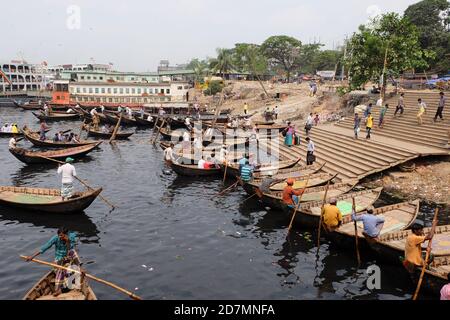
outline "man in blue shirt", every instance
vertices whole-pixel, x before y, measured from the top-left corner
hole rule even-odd
[[[356,215],[355,211],[352,212],[352,221],[362,221],[364,226],[363,236],[375,239],[379,236],[383,227],[385,220],[385,218],[374,215],[374,209],[375,208],[371,207],[367,209],[367,213],[363,214]]]
[[[26,260],[30,261],[39,255],[44,253],[53,246],[55,247],[55,263],[63,266],[80,265],[79,257],[74,249],[76,242],[76,233],[68,231],[66,227],[62,227],[57,230],[57,235],[54,236],[41,247],[39,251],[38,251]],[[69,286],[68,278],[72,275],[68,272],[61,269],[57,269],[55,279],[55,291],[52,295],[57,296],[62,293],[62,289],[70,287]]]
[[[250,165],[248,160],[247,160],[245,165],[241,168],[240,174],[241,176],[241,180],[244,182],[250,182],[252,178],[253,172],[253,166]]]
[[[242,168],[245,164],[249,162],[249,156],[247,155],[246,154],[243,158],[238,161],[239,167],[239,173],[241,173]]]

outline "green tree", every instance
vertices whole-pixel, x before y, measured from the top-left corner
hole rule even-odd
[[[449,16],[450,12],[450,3],[446,0],[424,0],[410,6],[405,10],[405,15],[418,29],[420,36],[420,41],[422,49],[429,49],[435,51],[436,55],[440,59],[432,58],[426,60],[436,72],[449,72],[450,68],[450,31],[449,33],[450,20]]]
[[[196,58],[191,60],[189,64],[187,65],[187,69],[195,71],[194,72],[196,81],[197,81],[203,84],[204,78],[208,73],[209,69],[208,66],[208,62],[204,60],[200,60]]]
[[[225,80],[225,73],[231,72],[233,69],[233,50],[231,49],[218,48],[216,51],[217,51],[217,57],[210,60],[210,67],[213,72],[214,73],[218,73],[222,74],[222,75]]]
[[[271,65],[277,68],[281,68],[286,74],[288,80],[289,82],[292,71],[298,67],[299,60],[298,58],[300,54],[302,45],[301,41],[298,40],[292,37],[281,35],[283,36],[274,36],[270,37],[262,44],[261,49],[263,53],[266,57]]]
[[[418,68],[427,68],[426,58],[433,57],[433,52],[426,50],[422,50],[419,40],[419,34],[416,27],[407,18],[403,18],[395,13],[389,13],[376,18],[369,24],[365,26],[360,26],[359,31],[352,36],[348,43],[350,53],[347,57],[346,62],[352,87],[357,87],[364,86],[367,81],[378,81],[383,75],[383,87],[385,87],[387,76],[398,77],[403,71]],[[387,68],[385,69],[385,59]]]

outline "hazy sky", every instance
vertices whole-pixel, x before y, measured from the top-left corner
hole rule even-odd
[[[0,61],[9,61],[23,56],[28,62],[35,63],[46,61],[50,64],[87,63],[94,61],[98,63],[114,63],[114,68],[125,71],[155,71],[160,59],[168,59],[172,64],[183,63],[191,58],[213,56],[217,47],[230,47],[240,42],[262,43],[268,36],[285,34],[295,37],[306,43],[320,40],[330,48],[342,42],[346,35],[350,35],[372,15],[380,12],[393,11],[401,13],[416,0],[225,0],[119,0],[45,0],[19,1],[15,0],[2,5],[0,16],[2,27],[0,43]]]

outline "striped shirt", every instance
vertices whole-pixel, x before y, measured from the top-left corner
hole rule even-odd
[[[58,235],[55,235],[46,243],[41,247],[40,252],[42,254],[44,253],[53,246],[55,246],[55,261],[59,261],[65,257],[66,257],[68,251],[67,248],[66,243],[60,239]],[[70,249],[74,249],[74,247],[76,243],[76,233],[72,232],[71,231],[68,235],[69,240],[70,244]]]
[[[249,165],[244,165],[241,169],[241,177],[242,181],[247,182],[249,182],[251,180],[253,172],[253,167],[252,167]]]

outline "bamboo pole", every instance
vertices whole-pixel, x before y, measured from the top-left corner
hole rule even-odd
[[[319,252],[320,246],[320,240],[321,232],[323,217],[323,213],[325,204],[327,197],[328,192],[331,180],[329,180],[326,187],[324,195],[321,210],[321,214],[318,229],[318,247],[317,252]]]
[[[426,255],[424,263],[422,267],[421,273],[413,298],[414,301],[417,300],[421,287],[426,268],[428,264],[431,252],[432,246],[432,242],[436,228],[438,220],[437,220],[439,212],[439,208],[436,208],[431,231],[431,238],[429,241],[426,253]]]
[[[90,186],[85,182],[79,178],[75,176],[73,177],[77,180],[87,188],[91,190],[96,190]],[[65,163],[54,159],[39,155],[36,155],[39,157],[56,163],[61,164],[65,164]],[[115,206],[111,204],[108,200],[101,195],[99,193],[98,197],[104,201],[107,204],[112,207],[113,211],[116,207]]]
[[[227,174],[228,162],[226,158],[225,163],[224,175],[223,180],[223,185],[225,185],[226,178]]]
[[[301,194],[293,214],[288,228],[288,236],[291,230],[297,213],[301,203],[301,201],[306,190],[307,189],[310,178],[310,175],[308,175],[308,177],[306,181],[305,187],[303,189],[302,194]]]
[[[118,286],[112,283],[94,276],[86,273],[84,273],[85,276],[88,278],[106,285],[111,287],[121,292],[126,294],[131,298],[135,300],[142,300],[142,298],[129,291]],[[81,271],[62,266],[57,264],[44,261],[40,260],[34,258],[34,259],[29,260],[36,263],[48,266],[62,270],[79,274],[83,274]],[[21,255],[20,257],[25,260],[28,260],[29,257],[28,257]]]
[[[357,222],[355,219],[354,223],[355,239],[356,252],[358,264],[359,267],[361,265],[361,261],[359,249],[359,242],[357,226]],[[356,206],[355,199],[353,196],[352,201],[352,207],[353,211],[355,214],[356,216]]]
[[[121,113],[118,121],[115,127],[112,135],[109,141],[109,143],[113,143],[111,142],[114,141],[116,137],[123,115],[123,113]]]

